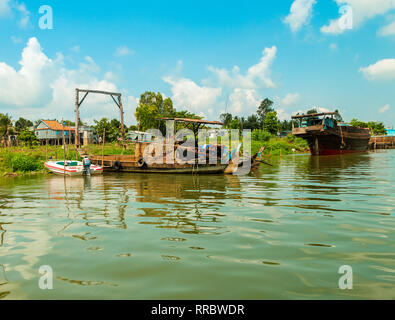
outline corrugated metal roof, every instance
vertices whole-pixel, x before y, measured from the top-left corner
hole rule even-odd
[[[58,121],[54,120],[42,120],[49,128],[50,129],[56,131],[63,131],[61,130],[68,131],[74,131],[75,129],[66,126],[62,126]],[[47,128],[39,128],[41,129],[36,129],[39,130],[47,130]]]

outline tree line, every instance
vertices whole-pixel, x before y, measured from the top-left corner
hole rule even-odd
[[[134,130],[145,131],[152,128],[159,129],[164,135],[166,130],[164,121],[158,120],[161,118],[181,118],[202,119],[199,116],[186,110],[182,110],[178,111],[174,106],[171,98],[166,98],[159,92],[146,91],[141,96],[135,114],[137,125],[133,125],[129,127],[123,127],[126,133],[130,130]],[[259,130],[275,135],[279,132],[288,131],[292,131],[292,120],[286,120],[280,121],[274,107],[274,102],[266,98],[259,105],[256,112],[246,117],[242,116],[234,116],[230,113],[224,113],[220,115],[220,119],[223,124],[225,129],[237,129],[241,130],[248,129],[252,131]],[[38,125],[41,120],[31,121],[21,117],[15,121],[7,114],[0,113],[0,137],[4,144],[7,144],[10,136],[17,136],[19,140],[31,145],[39,142],[30,128]],[[122,136],[121,129],[121,122],[117,119],[113,119],[103,118],[99,120],[94,120],[93,130],[95,135],[103,138],[104,130],[106,133],[105,138],[106,142],[113,142],[117,140]],[[369,128],[374,135],[386,135],[386,130],[383,122],[363,122],[353,118],[350,124],[356,127]],[[188,128],[189,124],[176,123],[175,131],[184,128]],[[76,124],[68,119],[64,121],[64,126],[73,126]],[[317,113],[317,109],[310,109],[307,114]],[[337,109],[337,121],[343,121]],[[81,126],[86,124],[80,122]]]
[[[276,134],[281,131],[292,131],[292,121],[285,120],[281,122],[278,118],[277,113],[273,107],[274,102],[267,98],[262,101],[258,107],[257,112],[247,117],[243,117],[235,116],[229,113],[225,113],[220,115],[221,122],[223,122],[226,129],[237,129],[242,130],[246,129],[255,130],[263,130],[272,134]]]

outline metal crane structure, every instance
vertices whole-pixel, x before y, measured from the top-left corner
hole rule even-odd
[[[79,114],[79,109],[82,104],[90,92],[91,93],[109,95],[113,100],[118,107],[120,111],[121,128],[122,138],[122,142],[124,146],[125,139],[124,118],[124,114],[121,96],[121,93],[115,93],[111,92],[94,90],[84,89],[80,89],[76,88],[75,111],[75,145],[77,150],[80,145],[79,128],[79,123],[80,119]],[[80,101],[80,93],[84,93],[84,95]]]

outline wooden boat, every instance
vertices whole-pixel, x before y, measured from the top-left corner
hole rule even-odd
[[[108,155],[104,156],[90,155],[91,162],[102,166],[105,171],[114,171],[139,173],[176,173],[183,174],[187,173],[206,174],[224,173],[235,174],[243,164],[251,161],[252,167],[259,165],[259,162],[255,162],[256,157],[245,159],[240,158],[240,149],[241,145],[233,152],[227,152],[225,146],[216,144],[203,147],[197,145],[189,147],[184,147],[176,142],[172,144],[149,142],[134,141],[135,145],[135,155]],[[200,125],[223,125],[220,122],[195,119],[183,119],[177,118],[173,119],[165,118],[159,120],[182,122],[192,124],[195,137],[195,141],[198,141],[197,136]],[[161,161],[146,161],[146,157],[147,153],[155,159]],[[215,150],[214,162],[210,153]],[[190,158],[185,159],[185,154],[189,152]],[[251,167],[247,165],[248,173],[250,172]]]
[[[71,176],[80,176],[85,174],[84,169],[82,162],[76,161],[66,161],[66,165],[64,161],[48,161],[44,163],[44,165],[47,169],[56,174],[66,175]],[[91,174],[93,175],[100,174],[104,173],[102,167],[95,165],[91,165],[90,170],[91,168]]]
[[[292,132],[295,136],[303,138],[308,142],[312,155],[328,155],[352,153],[359,152],[363,152],[367,151],[371,137],[369,129],[359,128],[343,123],[338,122],[336,118],[338,114],[334,112],[327,112],[325,113],[319,113],[304,115],[299,115],[292,117],[293,121],[293,128]],[[295,121],[299,125],[295,128]]]

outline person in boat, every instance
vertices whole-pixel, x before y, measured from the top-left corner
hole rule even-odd
[[[86,175],[91,175],[91,171],[90,166],[91,168],[91,162],[88,156],[85,156],[83,159],[83,161],[84,171]]]

